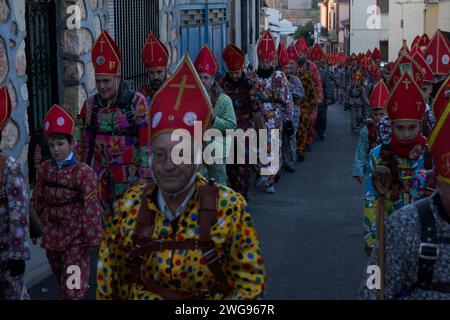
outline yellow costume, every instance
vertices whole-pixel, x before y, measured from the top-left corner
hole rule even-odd
[[[226,187],[219,185],[219,196],[217,208],[217,222],[211,227],[211,239],[214,243],[229,285],[232,289],[230,296],[215,295],[210,299],[254,299],[263,298],[265,290],[265,269],[252,219],[247,209],[245,200],[241,195]],[[97,277],[98,284],[97,299],[162,299],[157,294],[147,291],[141,286],[130,282],[131,270],[128,260],[130,252],[134,249],[133,235],[139,210],[142,202],[145,185],[138,185],[127,192],[119,202],[119,210],[108,223],[100,253]],[[210,288],[214,285],[215,279],[202,256],[200,248],[192,250],[167,250],[152,253],[150,257],[146,256],[141,270],[141,277],[148,277],[159,284],[170,289],[197,292]],[[167,241],[183,241],[198,238],[200,233],[198,220],[199,204],[199,188],[208,182],[198,174],[194,185],[195,191],[175,224],[163,215],[156,204],[157,187],[152,187],[146,195],[149,209],[156,211],[152,239]]]

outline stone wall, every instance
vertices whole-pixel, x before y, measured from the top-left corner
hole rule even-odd
[[[159,22],[159,35],[161,40],[166,46],[169,52],[169,66],[172,70],[176,66],[180,58],[181,58],[180,53],[179,27],[178,23],[179,15],[176,10],[175,0],[159,0],[159,7],[160,11]]]
[[[25,42],[26,33],[25,16],[25,0],[0,0],[0,87],[7,86],[11,97],[13,107],[12,116],[2,133],[3,137],[0,148],[10,155],[19,159],[24,167],[25,172],[27,172],[27,161],[29,137],[27,116],[28,98],[26,67]]]
[[[107,24],[108,16],[106,8],[108,0],[55,0],[57,7],[57,19],[58,67],[58,71],[60,104],[64,107],[74,116],[78,113],[85,99],[96,92],[94,70],[90,53],[95,40]],[[28,96],[26,66],[26,33],[25,0],[0,0],[0,86],[7,86],[12,99],[13,111],[11,119],[3,131],[3,139],[0,147],[8,154],[18,158],[24,167],[25,174],[28,173],[27,159],[28,155],[29,135],[27,113],[28,103]],[[72,13],[67,13],[67,8],[72,5],[77,5],[80,9],[80,28],[71,28],[67,22]]]
[[[60,0],[59,39],[60,48],[59,57],[59,83],[61,103],[72,115],[76,116],[79,112],[85,99],[96,92],[94,68],[91,59],[91,51],[95,41],[101,32],[107,25],[107,0]],[[73,28],[68,26],[67,22],[71,15],[66,9],[73,4],[79,6],[81,13],[81,19],[80,28]]]

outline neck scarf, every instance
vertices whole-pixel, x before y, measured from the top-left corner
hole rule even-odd
[[[427,141],[420,133],[417,138],[413,140],[407,142],[403,142],[399,140],[395,137],[394,133],[392,131],[390,145],[393,152],[398,156],[402,158],[413,160],[417,160],[423,152],[425,150]]]

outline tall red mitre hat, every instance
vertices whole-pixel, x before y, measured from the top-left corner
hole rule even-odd
[[[422,36],[420,41],[419,44],[422,47],[427,47],[429,45],[430,41],[430,39],[426,33],[425,32]]]
[[[383,80],[380,80],[376,85],[373,90],[370,97],[370,104],[373,109],[381,108],[386,109],[389,96],[389,91],[386,85]]]
[[[268,60],[273,61],[275,60],[276,48],[275,42],[273,37],[269,30],[266,30],[261,36],[258,42],[257,49],[258,60]]]
[[[429,65],[434,74],[446,74],[450,72],[450,52],[449,43],[440,29],[438,29],[434,35],[426,49],[425,56],[425,60]]]
[[[228,69],[228,71],[233,72],[241,71],[244,67],[245,59],[245,54],[240,48],[233,44],[228,44],[225,48],[222,54],[222,57]]]
[[[431,82],[432,82],[433,78],[433,73],[431,69],[423,57],[419,52],[416,52],[413,56],[413,58],[422,69],[423,71],[423,75],[424,81]]]
[[[325,55],[321,47],[317,44],[316,44],[312,47],[311,51],[310,56],[313,61],[316,62],[323,60]]]
[[[425,105],[425,101],[420,88],[417,84],[411,77],[408,72],[405,72],[397,83],[393,90],[391,92],[388,102],[388,114],[391,121],[402,120],[422,120],[426,108]]]
[[[379,60],[383,59],[382,58],[382,56],[380,50],[377,48],[375,48],[372,54],[372,58],[374,61]]]
[[[345,53],[341,51],[342,52],[339,52],[337,56],[339,61],[341,62],[345,62],[346,58]]]
[[[214,55],[210,48],[206,45],[204,45],[198,54],[196,58],[194,63],[196,70],[199,74],[202,73],[206,73],[213,76],[216,74],[218,68],[215,56]]]
[[[12,110],[12,105],[9,93],[7,87],[2,87],[4,88],[0,88],[0,133],[4,129],[11,116]]]
[[[445,106],[437,120],[437,122],[432,132],[428,141],[428,146],[434,159],[435,163],[435,172],[437,179],[447,184],[450,184],[450,145],[449,141],[450,133],[450,101]]]
[[[369,69],[371,63],[369,59],[370,58],[365,57],[363,59],[362,57],[361,64],[360,62],[361,67],[367,70]]]
[[[286,48],[280,43],[278,59],[280,67],[283,67],[289,65],[290,61],[288,53]]]
[[[292,43],[288,48],[287,50],[288,54],[290,60],[297,61],[299,57],[299,55],[296,47],[294,43]]]
[[[177,129],[186,129],[194,138],[194,121],[201,121],[203,130],[208,129],[210,125],[212,110],[210,99],[187,53],[186,53],[175,71],[157,92],[151,102],[150,111],[151,126],[150,133],[150,138],[154,139],[162,133],[171,132]]]
[[[415,82],[421,87],[424,81],[424,71],[416,61],[410,55],[403,51],[396,61],[391,72],[389,83],[390,88],[393,88],[399,80],[404,72],[410,72],[414,77]]]
[[[424,53],[423,51],[418,44],[415,44],[412,49],[410,53],[410,54],[412,57],[417,53],[421,55],[423,57],[424,57]]]
[[[302,53],[306,53],[306,52],[308,49],[308,45],[304,37],[301,37],[295,42],[295,46],[297,50],[297,52]]]
[[[74,121],[71,115],[65,110],[61,107],[55,104],[50,109],[47,113],[45,117],[43,122],[44,138],[47,139],[50,135],[55,133],[66,134],[71,136],[73,135]]]
[[[167,49],[163,43],[151,32],[146,42],[141,54],[144,65],[147,69],[160,68],[166,68],[168,64],[169,58],[169,53]]]
[[[277,49],[277,60],[278,58],[279,57],[282,50],[286,48],[285,47],[284,43],[280,41]]]
[[[421,36],[417,35],[413,40],[411,44],[411,48],[413,48],[415,45],[419,45],[420,47],[420,44]]]
[[[107,31],[103,31],[98,38],[95,43],[92,52],[92,59],[96,75],[112,75],[116,76],[120,75],[121,62],[121,58],[120,49],[112,38]]]
[[[433,112],[435,116],[435,117],[439,117],[447,104],[450,102],[450,75],[449,75],[440,88],[437,94],[436,95],[433,105]],[[450,135],[449,138],[450,140]]]

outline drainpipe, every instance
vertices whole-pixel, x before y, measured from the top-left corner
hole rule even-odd
[[[423,24],[424,24],[423,29],[423,34],[426,33],[427,27],[427,9],[428,1],[424,1],[424,6],[423,13],[424,11]]]
[[[206,23],[205,38],[206,38],[204,42],[205,44],[209,45],[209,9],[209,5],[208,0],[206,0],[205,5],[205,25]]]

